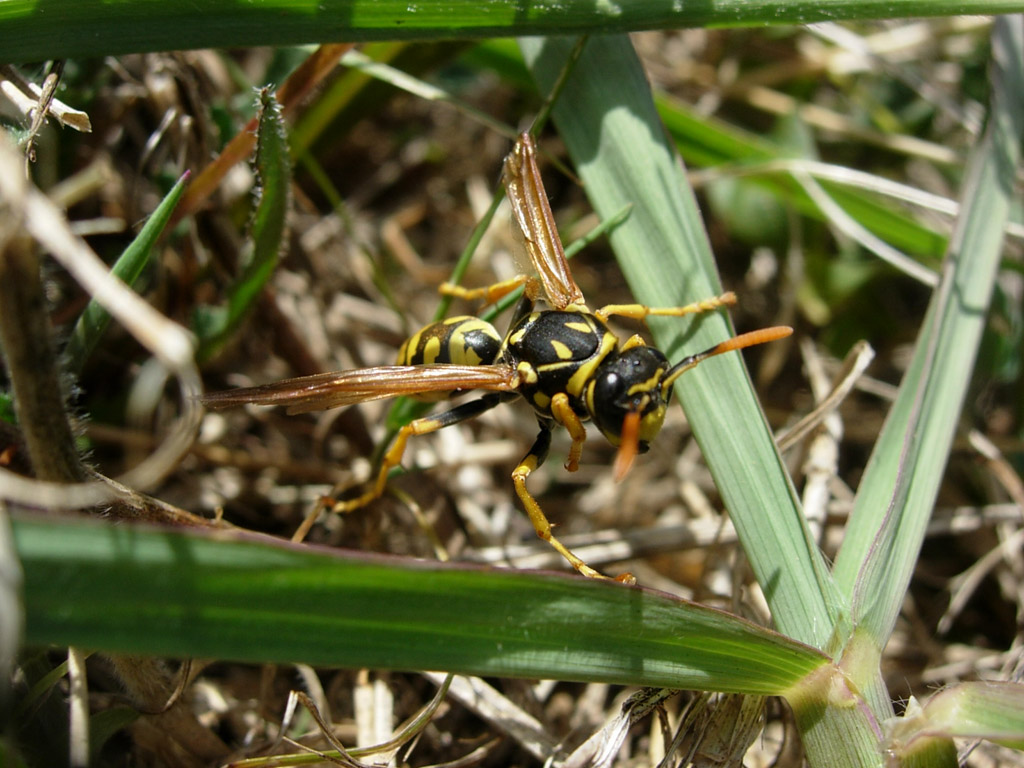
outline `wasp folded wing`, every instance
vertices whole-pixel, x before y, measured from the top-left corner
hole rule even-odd
[[[585,302],[582,292],[572,277],[560,238],[554,220],[537,163],[535,145],[529,133],[523,132],[504,163],[503,176],[515,223],[523,239],[525,247],[542,284],[549,303],[556,309],[562,310],[571,305],[581,305]]]
[[[284,380],[259,386],[210,393],[202,396],[202,402],[210,408],[223,408],[249,404],[286,406],[289,414],[336,408],[373,400],[441,392],[474,390],[515,391],[519,383],[515,368],[505,365],[472,366],[436,364],[411,366],[384,366],[326,373]]]

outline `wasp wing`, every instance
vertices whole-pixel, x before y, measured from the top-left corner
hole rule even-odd
[[[583,293],[573,279],[553,217],[536,159],[536,151],[533,139],[528,132],[523,132],[504,163],[503,177],[514,218],[533,266],[539,277],[549,303],[559,311],[571,305],[584,305]]]
[[[289,414],[335,408],[378,399],[462,390],[515,391],[519,381],[515,369],[506,365],[471,366],[436,364],[412,366],[384,366],[326,373],[284,380],[259,386],[210,393],[203,396],[202,401],[207,407],[220,408],[249,404],[286,406]]]

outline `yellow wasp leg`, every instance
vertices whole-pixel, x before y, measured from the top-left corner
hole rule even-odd
[[[556,538],[552,532],[552,525],[526,486],[527,479],[532,472],[543,463],[547,456],[551,439],[551,429],[547,423],[542,423],[540,432],[534,444],[512,473],[512,479],[518,496],[525,509],[538,536],[548,543],[572,565],[575,570],[585,577],[609,580],[634,585],[636,581],[632,574],[626,573],[612,579],[602,574],[589,566]]]
[[[387,477],[392,468],[400,465],[410,436],[427,434],[441,428],[443,425],[439,423],[437,419],[423,418],[409,423],[400,430],[393,444],[384,455],[375,483],[369,490],[354,498],[334,503],[331,508],[332,513],[347,513],[362,508],[383,495],[386,485]]]
[[[547,542],[567,560],[581,575],[591,578],[609,579],[589,566],[560,542],[552,533],[552,526],[537,502],[529,492],[526,486],[527,477],[545,460],[550,446],[551,430],[546,424],[542,424],[540,433],[530,451],[521,461],[511,475],[517,493],[538,536]]]
[[[557,422],[566,428],[572,440],[570,451],[564,466],[567,471],[573,472],[577,471],[586,435],[585,428],[580,418],[571,408],[568,395],[564,393],[558,393],[553,396],[550,407],[552,414]]]
[[[602,321],[606,321],[611,316],[618,316],[627,317],[638,320],[644,320],[649,316],[681,316],[701,313],[714,310],[724,306],[736,304],[737,298],[733,292],[728,292],[719,296],[692,303],[682,307],[653,308],[638,304],[607,305],[599,309],[595,313]]]
[[[491,304],[495,303],[521,286],[525,286],[526,295],[532,300],[538,297],[541,287],[539,281],[534,277],[526,275],[518,275],[510,279],[479,288],[471,289],[445,282],[439,288],[440,294],[468,300],[478,300],[483,299],[485,304]]]
[[[393,444],[383,456],[377,477],[372,487],[358,497],[330,504],[331,511],[337,513],[347,513],[363,507],[382,496],[386,487],[388,475],[393,468],[400,465],[410,437],[428,434],[443,428],[475,417],[494,407],[504,400],[503,394],[488,394],[476,400],[465,403],[435,416],[416,419],[400,429]]]

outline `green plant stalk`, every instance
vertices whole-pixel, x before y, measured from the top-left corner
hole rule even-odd
[[[963,204],[938,287],[931,302],[910,367],[865,471],[834,570],[837,585],[851,600],[857,642],[871,643],[879,654],[890,635],[910,579],[959,420],[1000,261],[1004,228],[1014,196],[1014,171],[1019,167],[1021,138],[1024,133],[1024,32],[1021,17],[998,18],[993,29],[993,100],[987,132],[970,159],[965,180]]]
[[[852,687],[840,668],[830,664],[820,668],[806,678],[787,696],[811,766],[815,768],[845,768],[855,766],[882,766],[882,752],[880,744],[883,733],[880,725],[867,708],[863,699]],[[942,768],[954,768],[953,764]]]
[[[728,27],[961,14],[999,14],[1024,10],[1020,0],[799,0],[779,1],[720,0],[715,3],[668,3],[657,0],[596,4],[588,0],[523,5],[519,0],[433,0],[410,5],[406,0],[254,0],[244,3],[202,0],[186,3],[143,0],[0,0],[0,63],[97,56],[191,48],[284,45],[332,41],[407,40],[578,33],[604,33],[691,27]]]

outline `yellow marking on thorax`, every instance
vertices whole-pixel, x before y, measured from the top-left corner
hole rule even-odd
[[[551,398],[545,394],[540,392],[535,392],[532,397],[534,406],[543,411],[548,410],[551,402]]]
[[[522,328],[509,336],[506,341],[506,345],[510,346],[514,346],[520,344],[526,332],[526,328]]]
[[[519,375],[521,382],[530,385],[536,384],[538,377],[537,371],[528,363],[524,362],[520,362],[517,367],[517,372]]]
[[[574,373],[567,383],[566,390],[571,397],[580,397],[588,380],[592,378],[601,362],[618,347],[618,340],[611,332],[607,332],[602,335],[598,352],[587,362],[579,366],[578,370]]]
[[[595,330],[591,324],[584,321],[568,321],[563,324],[566,328],[583,333],[590,333]]]
[[[552,339],[550,343],[554,350],[556,355],[562,360],[569,360],[572,358],[573,354],[572,350],[564,343],[558,340]]]

